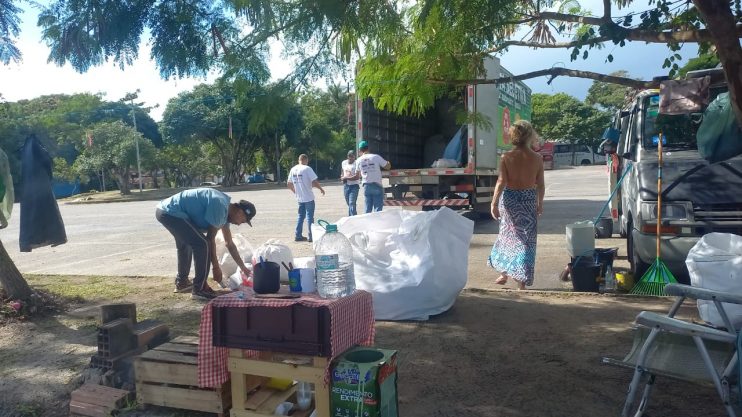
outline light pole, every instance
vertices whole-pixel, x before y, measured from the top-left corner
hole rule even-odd
[[[140,158],[139,145],[138,140],[139,134],[137,130],[137,124],[136,119],[134,102],[133,101],[134,97],[131,97],[132,112],[132,116],[134,128],[137,133],[135,137],[136,155],[138,176],[139,190],[141,194],[143,186],[142,182],[142,178],[140,162]]]

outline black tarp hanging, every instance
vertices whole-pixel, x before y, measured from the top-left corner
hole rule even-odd
[[[26,139],[22,152],[22,189],[20,203],[20,232],[19,243],[21,252],[29,252],[33,249],[49,245],[56,246],[68,242],[62,218],[52,190],[52,160],[48,152],[41,144],[34,134]]]

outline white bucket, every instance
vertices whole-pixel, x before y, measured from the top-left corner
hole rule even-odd
[[[595,229],[592,221],[583,221],[569,224],[566,227],[566,237],[567,249],[571,257],[574,257],[590,255],[595,249]]]

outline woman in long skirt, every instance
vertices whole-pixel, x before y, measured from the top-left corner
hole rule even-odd
[[[500,166],[500,175],[494,191],[491,208],[493,218],[500,221],[499,234],[488,259],[488,265],[501,272],[495,283],[503,285],[511,278],[517,282],[518,289],[522,289],[533,284],[536,255],[537,229],[537,218],[542,213],[545,190],[542,156],[531,149],[532,145],[538,138],[532,126],[526,121],[518,121],[511,126],[509,133],[514,148],[502,156]]]

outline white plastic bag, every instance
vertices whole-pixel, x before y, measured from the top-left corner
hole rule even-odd
[[[290,248],[277,239],[270,239],[260,246],[254,251],[252,261],[253,265],[259,262],[261,256],[266,261],[274,262],[279,264],[281,273],[280,277],[282,282],[288,282],[288,272],[281,264],[282,262],[287,265],[291,262],[293,262],[293,255]]]
[[[468,257],[469,245],[473,232],[473,222],[445,207],[439,210],[426,212],[416,212],[401,210],[391,210],[343,218],[337,222],[338,230],[349,238],[354,251],[354,272],[357,289],[369,291],[373,296],[375,318],[381,320],[426,320],[431,316],[447,311],[454,303],[459,293],[466,285],[468,274]],[[325,232],[321,227],[314,226],[313,231],[316,243]]]
[[[240,268],[231,256],[226,246],[222,232],[220,230],[215,237],[216,251],[217,257],[224,276],[230,276]],[[232,234],[232,239],[244,263],[251,263],[253,252],[253,248],[245,236],[239,233]]]
[[[723,233],[711,233],[703,236],[690,251],[686,260],[692,286],[730,293],[742,295],[742,236]],[[697,300],[700,318],[718,327],[726,327],[712,301],[702,300]],[[724,308],[735,329],[742,329],[742,306],[727,303],[723,303]]]

